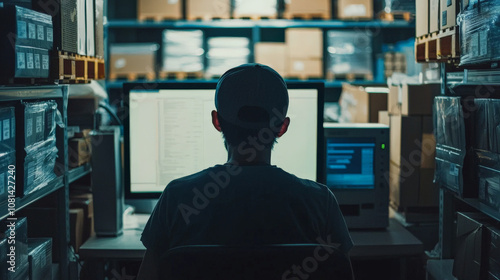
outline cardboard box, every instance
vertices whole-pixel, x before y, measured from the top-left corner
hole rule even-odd
[[[94,213],[93,198],[92,194],[82,194],[78,195],[70,195],[70,209],[83,209],[84,213],[84,220],[83,227],[82,242],[85,242],[89,238],[95,234],[94,227]]]
[[[405,84],[403,85],[392,85],[389,87],[388,104],[388,110],[390,115],[403,115],[407,116],[420,115],[427,115],[429,116],[433,114],[433,107],[434,97],[440,94],[441,87],[440,84]]]
[[[132,44],[115,44],[111,46],[110,55],[110,64],[109,66],[110,76],[120,75],[135,74],[141,75],[144,74],[154,74],[156,66],[156,53],[158,49],[158,44],[142,43],[134,43]]]
[[[440,16],[441,18],[440,9],[440,0],[429,0],[429,33],[431,33],[436,32],[440,30]],[[445,1],[449,1],[447,0],[442,0]]]
[[[140,21],[153,18],[158,21],[165,19],[170,19],[174,20],[178,19],[182,19],[182,0],[171,0],[167,1],[161,0],[138,0],[137,13],[138,11],[138,18]]]
[[[288,55],[290,58],[313,59],[323,59],[323,33],[321,29],[315,28],[290,28],[285,30],[285,38],[288,51]]]
[[[290,58],[287,70],[285,72],[288,77],[311,78],[323,78],[323,63],[322,59],[310,59]]]
[[[201,18],[206,20],[215,18],[226,19],[230,18],[231,2],[230,0],[186,0],[186,16],[188,20],[197,19]]]
[[[81,55],[87,55],[87,38],[86,29],[87,25],[86,20],[86,0],[77,0],[76,7],[76,11],[78,16],[76,17],[77,25],[77,53]]]
[[[341,108],[341,117],[344,122],[359,123],[375,123],[379,122],[378,117],[379,111],[387,110],[387,98],[385,93],[368,93],[363,87],[353,86],[344,82],[342,89],[342,92],[340,97],[339,104]]]
[[[82,209],[71,209],[69,210],[70,222],[70,238],[71,244],[77,253],[80,247],[83,243],[83,234],[84,214],[84,210]]]
[[[95,20],[94,13],[95,11],[94,0],[86,0],[86,51],[86,55],[90,56],[94,56],[96,55],[95,34]]]
[[[373,0],[337,0],[337,18],[342,19],[373,19]]]
[[[390,117],[388,113],[388,111],[379,111],[378,114],[378,123],[388,125],[386,126],[390,126]]]
[[[96,57],[103,58],[104,58],[104,4],[104,0],[95,0],[94,5],[95,3],[95,27],[94,25],[95,31],[95,51]]]
[[[0,153],[0,201],[8,201],[8,197],[13,194],[14,187],[15,189],[15,181],[13,177],[8,177],[13,175],[8,172],[13,170],[8,167],[13,165],[15,168],[16,162],[16,151],[8,151]]]
[[[404,165],[400,167],[392,163],[390,165],[389,183],[390,191],[390,199],[392,204],[402,208],[411,207],[437,207],[439,204],[439,186],[433,183],[434,173],[434,169],[425,168],[421,168],[417,166]]]
[[[457,0],[441,0],[440,3],[441,3],[440,8],[440,29],[445,29],[449,28],[454,27],[457,25],[456,16],[457,18],[458,5]]]
[[[234,18],[249,17],[259,17],[276,18],[278,13],[278,0],[234,0]]]
[[[29,270],[29,274],[30,280],[43,280],[52,279],[52,238],[28,238],[28,252]]]
[[[275,70],[283,76],[286,76],[287,64],[287,48],[284,43],[264,42],[260,42],[255,44],[254,48],[255,56],[255,62],[267,65]]]
[[[285,9],[285,13],[291,17],[294,15],[308,15],[306,14],[324,16],[323,19],[327,19],[331,18],[331,0],[291,0],[286,2]]]
[[[83,138],[75,138],[69,140],[68,145],[68,163],[69,167],[77,167],[89,162],[91,155],[87,140]]]
[[[420,37],[428,34],[429,32],[429,0],[420,1],[416,0],[418,1],[415,1],[416,7],[416,37]]]

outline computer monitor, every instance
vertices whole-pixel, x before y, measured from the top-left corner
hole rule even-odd
[[[222,135],[211,124],[211,111],[215,109],[214,99],[216,82],[165,82],[163,83],[129,83],[124,85],[124,109],[125,195],[126,199],[147,199],[158,198],[168,183],[175,179],[192,174],[217,164],[223,164],[228,160]],[[287,133],[275,144],[271,158],[271,163],[299,177],[319,181],[323,179],[322,157],[323,145],[323,105],[324,84],[319,82],[298,82],[287,84],[289,91],[289,107],[287,115],[292,119]]]
[[[389,127],[381,124],[324,124],[325,142],[325,182],[335,195],[349,228],[353,229],[368,228],[384,228],[388,226],[389,187],[388,183],[389,165]]]

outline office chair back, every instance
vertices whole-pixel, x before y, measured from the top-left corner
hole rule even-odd
[[[178,280],[196,280],[201,279],[206,280],[239,279],[265,280],[269,279],[282,280],[299,280],[303,279],[314,280],[350,280],[354,279],[349,257],[338,249],[330,246],[319,244],[288,244],[286,245],[270,245],[254,247],[198,245],[177,247],[170,250],[163,256],[161,279]]]

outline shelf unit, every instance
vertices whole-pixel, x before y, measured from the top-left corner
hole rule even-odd
[[[17,212],[27,207],[31,204],[42,200],[50,195],[54,195],[57,210],[55,217],[47,217],[47,219],[56,219],[59,228],[54,229],[56,238],[52,243],[58,243],[59,251],[58,274],[61,279],[69,279],[69,246],[70,241],[69,226],[69,203],[68,156],[67,133],[66,129],[67,125],[68,86],[33,86],[31,87],[0,87],[0,106],[12,106],[21,101],[56,100],[58,105],[58,109],[61,114],[64,126],[56,128],[56,146],[58,149],[58,158],[55,169],[58,176],[54,179],[33,192],[21,197],[16,198],[16,212]],[[0,220],[4,219],[9,215],[6,202],[0,202]],[[17,169],[24,168],[24,158],[16,157],[16,163]],[[16,140],[20,137],[24,137],[24,128],[16,128]],[[28,227],[30,222],[28,216]],[[85,171],[78,171],[82,173]]]

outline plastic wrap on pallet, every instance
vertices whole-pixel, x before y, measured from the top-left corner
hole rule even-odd
[[[489,103],[488,114],[488,134],[490,147],[490,151],[500,154],[500,133],[499,135],[500,129],[500,99],[491,99]]]
[[[50,139],[37,144],[33,149],[28,151],[24,163],[24,195],[28,194],[44,187],[51,181],[56,178],[54,171],[58,150],[55,144],[55,139]]]
[[[250,40],[245,37],[213,37],[208,40],[208,52],[206,53],[208,62],[208,66],[206,72],[208,75],[215,76],[219,76],[231,68],[249,62],[250,50]]]
[[[181,31],[177,30],[165,30],[163,33],[163,71],[172,72],[201,72],[204,68],[204,62],[203,35],[203,31],[199,30],[185,30]]]
[[[327,72],[335,74],[373,74],[372,49],[372,33],[369,31],[358,32],[360,31],[327,31],[327,45],[328,59]]]
[[[415,1],[416,0],[385,0],[383,4],[384,6],[383,11],[387,13],[400,12],[408,12],[415,13],[416,8]]]
[[[32,150],[36,150],[40,145],[44,145],[45,141],[55,139],[56,125],[64,126],[61,113],[58,110],[56,101],[52,100],[46,100],[48,101],[36,102],[23,102],[24,108],[24,123],[25,151],[29,154]]]
[[[496,209],[500,210],[500,171],[492,169],[488,167],[483,166],[479,166],[479,199],[486,204]]]
[[[0,152],[2,153],[4,152],[15,151],[16,146],[15,131],[16,124],[15,113],[15,107],[5,107],[0,109]]]
[[[488,111],[489,103],[490,99],[475,99],[474,102],[476,107],[475,116],[475,148],[483,150],[489,150],[488,115]]]
[[[434,132],[436,140],[436,163],[435,182],[447,187],[459,193],[462,193],[463,183],[463,169],[466,152],[465,127],[461,102],[461,97],[447,97],[439,96],[434,99],[433,113],[434,123]]]
[[[460,65],[466,65],[491,62],[500,60],[500,2],[496,1],[486,1],[481,3],[474,8],[467,9],[458,15],[457,22],[460,28],[461,54]]]
[[[7,273],[7,277],[2,279],[12,280],[15,279],[27,279],[27,274],[25,278],[20,278],[20,276],[24,276],[25,273],[27,273],[28,261],[28,237],[27,239],[28,232],[27,217],[17,217],[17,219],[12,226],[13,221],[6,220],[0,221],[0,240],[6,238],[10,237],[15,232],[15,243],[9,242],[8,245],[8,253],[11,253],[12,247],[14,247],[14,260],[13,265],[15,269],[14,273]],[[8,263],[2,263],[2,271],[6,271],[8,266],[12,265]],[[6,256],[9,258],[10,262],[10,256]]]
[[[0,53],[0,61],[2,61],[2,67],[0,67],[0,76],[3,78],[48,78],[49,76],[50,59],[48,50],[37,48],[16,45],[14,49],[10,48],[1,52]]]
[[[52,279],[52,238],[28,238],[28,252],[29,270],[30,280],[39,280]]]
[[[237,16],[252,16],[273,17],[277,17],[278,1],[274,0],[235,0],[234,7],[234,14]]]

